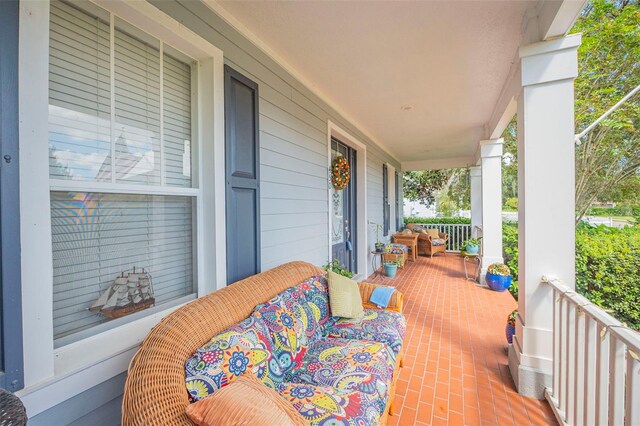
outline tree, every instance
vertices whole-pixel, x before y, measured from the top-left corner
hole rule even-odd
[[[444,170],[429,170],[425,171],[411,171],[403,173],[403,192],[406,199],[419,202],[427,207],[431,206],[435,201],[436,192],[443,188],[448,180],[449,176]]]
[[[578,51],[579,74],[575,81],[576,103],[575,121],[578,131],[583,130],[640,83],[640,8],[637,1],[618,1],[594,0],[587,6],[574,26],[573,32],[582,32],[582,44]],[[615,188],[622,187],[637,179],[640,166],[640,95],[626,101],[624,105],[586,135],[576,147],[576,222],[579,222],[593,202],[606,194],[615,192]]]

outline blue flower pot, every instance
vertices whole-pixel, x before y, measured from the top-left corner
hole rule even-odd
[[[479,252],[479,246],[477,245],[467,245],[466,248],[466,253],[471,254],[478,254]]]
[[[506,338],[509,344],[512,344],[513,336],[515,335],[516,331],[515,326],[507,322],[505,330]]]
[[[385,275],[388,277],[392,278],[396,276],[397,270],[397,265],[392,263],[384,263]]]
[[[488,273],[486,275],[486,282],[489,287],[493,290],[498,292],[502,292],[506,290],[511,286],[512,280],[512,276],[505,276]]]

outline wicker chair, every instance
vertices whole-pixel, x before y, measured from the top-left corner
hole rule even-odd
[[[11,393],[3,389],[0,389],[0,425],[19,426],[27,426],[27,414],[24,406],[19,398]]]
[[[446,244],[448,240],[448,234],[444,233],[439,233],[439,238],[445,242],[442,244],[435,245],[432,240],[436,238],[429,235],[423,235],[427,238],[424,238],[422,243],[423,247],[424,253],[432,258],[434,254],[441,253],[446,256]],[[418,250],[420,253],[420,241],[419,239]]]
[[[382,262],[399,262],[399,268],[403,268],[407,262],[408,254],[408,250],[407,246],[400,244],[394,244],[390,243],[385,245],[384,252],[382,255]]]
[[[444,240],[446,242],[441,245],[433,245],[432,237],[427,234],[420,232],[418,240],[418,255],[423,254],[427,256],[433,257],[434,254],[441,253],[446,254],[446,243],[448,240],[448,234],[444,233],[439,233],[439,238]],[[412,230],[416,228],[424,228],[418,224],[407,224],[406,228]]]

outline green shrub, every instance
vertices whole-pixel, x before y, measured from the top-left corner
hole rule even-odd
[[[507,198],[504,203],[504,210],[513,211],[517,211],[518,207],[518,199],[516,198]]]
[[[615,317],[632,328],[640,331],[640,227],[628,227],[619,229],[602,226],[594,227],[581,223],[576,230],[576,291],[609,312]],[[517,281],[518,243],[517,224],[503,223],[503,247],[505,262],[512,270],[514,281],[510,290],[517,300],[518,288]]]
[[[581,225],[576,229],[576,288],[578,292],[608,311],[615,317],[635,329],[640,329],[640,227],[627,227],[619,229],[602,226],[596,227]]]
[[[404,217],[404,222],[405,226],[410,223],[429,224],[437,223],[440,224],[470,224],[471,222],[469,218],[460,218],[452,217],[434,218],[412,217]]]
[[[515,299],[518,300],[518,227],[517,223],[507,222],[503,222],[502,231],[503,229],[503,253],[504,261],[511,270],[513,278],[512,285],[509,290]]]

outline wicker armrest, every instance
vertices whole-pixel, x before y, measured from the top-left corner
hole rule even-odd
[[[360,282],[359,285],[360,292],[363,302],[363,307],[367,309],[378,309],[377,306],[369,302],[370,297],[374,289],[379,286],[376,284],[365,282]],[[384,309],[398,312],[402,312],[403,308],[403,295],[404,294],[395,289],[388,306],[388,307]]]
[[[445,240],[446,241],[448,240],[449,236],[448,234],[444,233],[439,233],[440,238]]]

